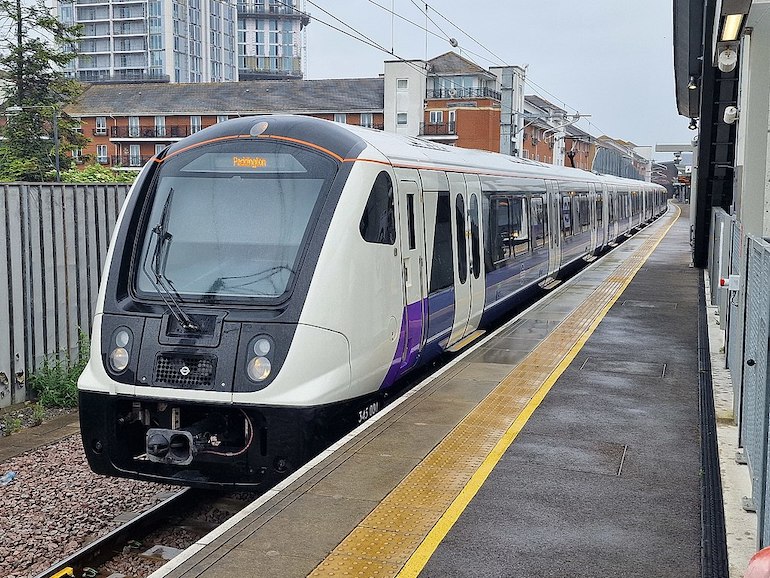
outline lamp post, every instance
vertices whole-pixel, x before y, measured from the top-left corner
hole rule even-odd
[[[57,183],[61,181],[60,168],[60,147],[58,129],[58,110],[54,105],[52,118],[53,128],[53,133],[52,137],[54,141],[55,159],[55,167],[56,181]],[[17,114],[26,109],[35,109],[48,108],[43,106],[11,106],[6,108],[6,113]]]

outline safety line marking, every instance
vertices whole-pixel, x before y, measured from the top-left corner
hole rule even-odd
[[[676,206],[676,213],[669,217],[671,221],[647,239],[617,268],[472,411],[438,445],[316,568],[309,576],[331,576],[354,575],[414,577],[418,575],[552,387],[574,359],[603,319],[680,216],[681,210]]]

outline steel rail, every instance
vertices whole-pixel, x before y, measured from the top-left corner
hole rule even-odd
[[[81,576],[85,568],[104,563],[115,555],[116,547],[141,532],[145,534],[173,514],[178,513],[179,506],[188,502],[194,502],[202,491],[186,487],[105,535],[51,566],[46,570],[39,574],[34,578],[57,578],[67,576]]]

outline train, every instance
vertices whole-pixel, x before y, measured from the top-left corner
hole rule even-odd
[[[258,488],[286,476],[340,435],[375,415],[410,372],[472,343],[535,288],[553,285],[565,271],[595,257],[615,242],[665,212],[667,201],[664,187],[493,153],[452,147],[425,140],[303,116],[269,115],[234,119],[206,128],[166,148],[142,168],[121,210],[108,253],[94,318],[89,361],[78,381],[81,435],[89,465],[95,473],[205,488]]]

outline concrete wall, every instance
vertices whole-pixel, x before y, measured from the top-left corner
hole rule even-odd
[[[424,61],[385,61],[384,76],[385,81],[384,92],[384,131],[410,136],[417,136],[424,114],[424,104],[426,96],[426,65]],[[399,113],[407,113],[407,125],[397,125],[397,118]],[[398,80],[406,80],[407,84],[406,89],[398,89]]]

